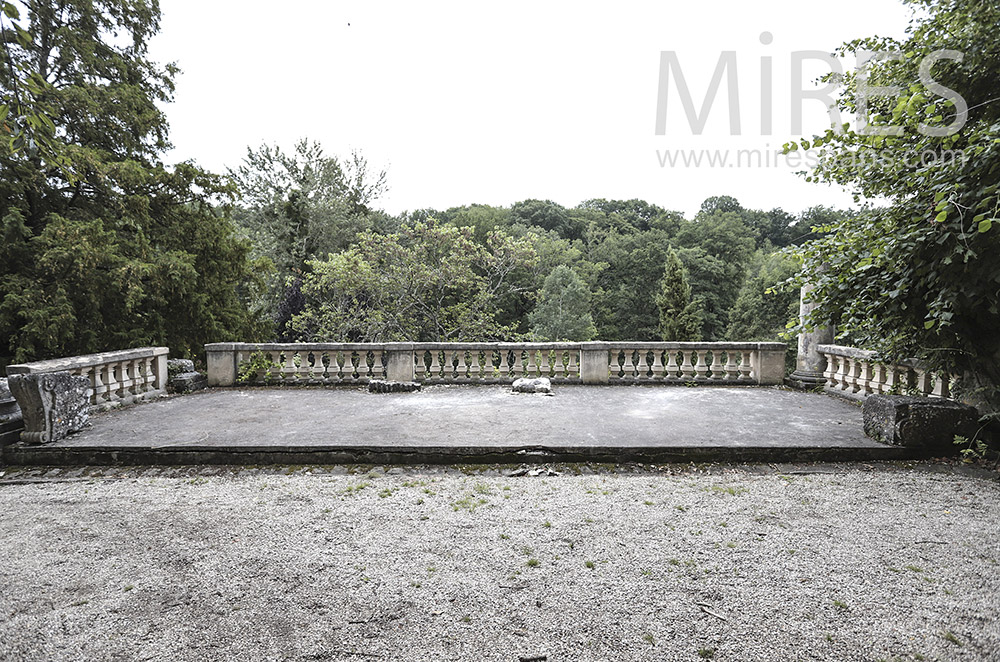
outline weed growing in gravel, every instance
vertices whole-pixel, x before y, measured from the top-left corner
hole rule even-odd
[[[834,641],[832,635],[828,633],[827,632],[824,636],[825,640],[828,642],[832,642]]]
[[[679,504],[678,504],[674,506],[676,510],[680,511],[681,512],[685,512],[688,510],[688,506]]]
[[[534,558],[530,558],[526,561],[525,565],[529,567],[536,567],[541,564],[540,563],[538,559]]]
[[[342,494],[348,495],[355,494],[369,487],[371,487],[372,483],[365,481],[348,486],[342,490]]]
[[[394,492],[394,490],[390,488],[384,488],[377,494],[381,498],[387,498],[391,496]]]
[[[698,655],[703,659],[710,659],[714,658],[716,652],[716,648],[700,648],[698,651]]]
[[[485,484],[481,483],[477,483],[474,487],[474,492],[477,494],[486,495],[490,495],[493,493],[489,486]]]
[[[748,488],[739,486],[721,486],[714,485],[704,489],[707,491],[717,494],[727,494],[731,496],[735,496],[749,492]]]
[[[923,569],[917,566],[913,565],[906,565],[905,568],[906,569],[916,573],[923,573],[924,571]]]
[[[502,540],[507,540],[511,537],[508,534],[504,533],[500,533],[498,537]]]
[[[841,611],[845,611],[849,610],[849,605],[846,603],[837,599],[833,599],[833,604],[837,609]]]
[[[551,522],[547,520],[546,519],[542,525],[545,528],[551,528],[552,526]]]
[[[644,641],[651,645],[655,645],[655,640],[652,634],[648,633],[647,633],[642,636],[643,640]]]
[[[476,499],[467,496],[452,503],[453,511],[466,510],[473,512],[477,508],[488,503],[487,499],[480,498]]]
[[[584,563],[585,567],[592,570],[595,569],[595,565],[593,561],[587,559]]]
[[[532,547],[528,546],[522,546],[520,550],[522,554],[526,556],[530,556],[534,553],[534,549]]]
[[[644,505],[649,506],[655,505],[653,501],[647,500],[646,499],[643,503]]]
[[[957,646],[962,647],[963,643],[958,639],[956,635],[949,631],[943,631],[941,634],[942,638],[951,643]]]

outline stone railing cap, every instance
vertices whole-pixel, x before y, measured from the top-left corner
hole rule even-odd
[[[137,348],[70,357],[53,359],[21,364],[15,364],[7,366],[6,371],[7,375],[65,371],[122,361],[163,356],[169,353],[169,347],[142,347]]]

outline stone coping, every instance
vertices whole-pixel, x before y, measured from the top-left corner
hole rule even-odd
[[[832,345],[818,345],[817,349],[820,353],[846,357],[865,361],[878,362],[876,353],[872,351],[848,346]],[[911,368],[919,367],[918,362],[914,359],[906,359],[897,364],[901,366]]]
[[[169,353],[169,347],[142,347],[131,349],[39,361],[30,363],[9,365],[6,369],[7,375],[24,374],[44,372],[69,371],[123,361],[164,356]]]
[[[403,342],[369,343],[244,343],[240,342],[212,343],[204,345],[207,352],[244,351],[312,351],[427,350],[490,349],[526,349],[575,350],[628,349],[649,350],[666,349],[768,351],[782,351],[787,349],[787,344],[778,342],[677,342],[655,341],[595,341],[591,342]]]

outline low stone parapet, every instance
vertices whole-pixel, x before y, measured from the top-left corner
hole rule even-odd
[[[168,373],[166,362],[169,351],[168,347],[144,347],[139,348],[34,362],[7,366],[6,371],[8,378],[24,374],[63,372],[83,377],[88,381],[87,396],[90,405],[99,407],[124,404],[165,394]]]
[[[857,400],[864,400],[872,395],[915,395],[939,398],[950,397],[952,380],[949,375],[927,371],[917,360],[910,360],[897,364],[888,364],[877,360],[874,352],[857,348],[837,345],[819,345],[817,349],[826,360],[824,373],[825,381],[823,387],[826,392]]]
[[[215,343],[206,345],[209,386],[231,386],[238,382],[278,384],[366,384],[374,379],[429,384],[509,384],[520,378],[546,377],[555,383],[611,384],[640,383],[684,384],[688,383],[769,385],[783,383],[786,345],[782,343],[640,342],[529,343],[401,343]]]

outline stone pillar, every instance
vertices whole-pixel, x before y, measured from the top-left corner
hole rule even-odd
[[[415,378],[413,351],[413,343],[397,342],[385,343],[384,357],[387,381],[404,382],[413,382]]]
[[[168,361],[169,349],[165,347],[154,348],[153,362],[155,379],[153,387],[158,391],[165,392],[169,378],[167,362]]]
[[[801,331],[798,340],[798,352],[796,362],[796,369],[788,379],[789,385],[797,388],[810,390],[825,385],[824,372],[826,368],[826,359],[818,350],[818,345],[833,344],[834,328],[831,324],[816,328],[811,331]],[[800,291],[800,323],[804,321],[817,305],[808,298],[813,286],[807,283],[803,285]]]
[[[230,386],[234,384],[237,378],[236,351],[235,343],[214,343],[205,345],[207,360],[208,386]]]
[[[580,376],[583,384],[605,384],[609,382],[609,363],[608,358],[609,344],[605,342],[582,342],[581,346],[580,359]]]
[[[753,373],[756,378],[756,383],[760,385],[778,385],[784,383],[785,373],[785,357],[788,347],[782,343],[759,343],[758,349],[751,353],[751,365]]]

